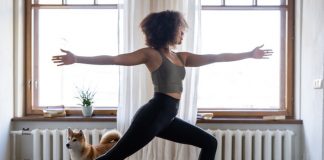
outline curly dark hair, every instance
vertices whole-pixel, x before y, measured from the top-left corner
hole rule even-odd
[[[184,27],[187,28],[188,26],[183,16],[180,12],[167,10],[165,11],[152,13],[150,14],[145,18],[144,18],[140,24],[140,26],[142,30],[146,37],[146,45],[158,49],[170,45],[172,46],[177,44],[176,39],[177,33],[180,27]]]

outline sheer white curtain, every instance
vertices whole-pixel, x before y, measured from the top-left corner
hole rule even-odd
[[[151,96],[153,91],[151,82],[148,71],[144,65],[137,65],[139,66],[124,67],[120,67],[120,87],[119,106],[117,114],[117,128],[124,133],[127,129],[130,124],[132,118],[138,108],[144,104],[149,100]],[[129,0],[120,1],[119,5],[120,23],[122,23],[123,28],[119,29],[123,31],[120,33],[120,52],[125,53],[129,52],[145,47],[145,41],[144,36],[141,31],[139,26],[140,22],[146,15],[150,13],[150,5],[149,1],[145,0],[137,0],[135,1]]]
[[[188,23],[189,27],[187,31],[182,45],[177,48],[177,50],[182,51],[199,52],[199,38],[198,33],[200,25],[199,19],[200,9],[200,0],[135,0],[126,0],[120,4],[120,15],[125,18],[120,22],[124,23],[123,27],[124,34],[121,38],[121,44],[126,45],[121,48],[121,52],[126,52],[135,50],[145,46],[145,39],[139,27],[139,23],[145,16],[151,12],[156,12],[166,10],[176,10],[183,13]],[[139,66],[127,67],[121,67],[120,104],[117,114],[117,128],[124,133],[129,126],[132,118],[136,111],[152,97],[153,90],[149,72],[143,64]],[[198,159],[199,148],[191,146],[179,144],[158,138],[155,138],[152,142],[132,156],[127,159],[132,160],[194,160]],[[183,83],[184,85],[184,90],[180,104],[178,117],[190,123],[195,124],[197,112],[196,104],[197,96],[196,92],[197,90],[198,70],[195,68],[186,68],[186,77]]]

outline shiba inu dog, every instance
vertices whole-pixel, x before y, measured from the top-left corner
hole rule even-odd
[[[102,137],[100,141],[100,144],[96,145],[92,145],[86,142],[85,137],[81,129],[79,132],[73,132],[69,127],[68,132],[68,141],[66,145],[66,146],[69,150],[70,154],[72,160],[93,160],[97,157],[103,154],[113,147],[117,142],[120,139],[121,135],[117,130],[112,130],[105,133]]]

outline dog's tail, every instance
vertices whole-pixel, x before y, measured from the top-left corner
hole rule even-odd
[[[121,133],[119,131],[115,130],[111,130],[107,132],[102,136],[102,137],[100,141],[101,144],[105,144],[117,142],[121,137]]]

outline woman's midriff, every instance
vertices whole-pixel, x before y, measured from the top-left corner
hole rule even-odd
[[[172,97],[176,99],[180,99],[181,97],[181,93],[164,93],[167,95]]]

